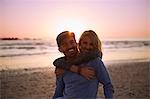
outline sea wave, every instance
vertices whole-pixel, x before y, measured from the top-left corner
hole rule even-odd
[[[103,41],[104,48],[109,49],[123,48],[128,48],[141,47],[150,47],[150,41],[105,41],[104,43]]]
[[[11,46],[13,47],[9,46],[11,47],[7,46],[9,47],[1,47],[0,49],[4,50],[9,49],[25,49],[29,50],[32,49],[36,49],[36,47],[15,47]]]
[[[24,53],[20,54],[10,54],[0,55],[0,57],[10,57],[21,56],[25,56],[38,55],[48,54],[48,52],[43,52],[39,53],[28,53],[22,54]]]
[[[8,41],[4,41],[0,40],[0,57],[11,57],[27,55],[37,55],[42,54],[53,53],[58,52],[58,50],[57,45],[56,45],[52,43],[40,40],[18,40],[12,41],[14,40]],[[111,50],[114,49],[114,50],[119,49],[130,49],[130,50],[134,48],[150,48],[150,41],[103,41],[102,44],[103,49]]]

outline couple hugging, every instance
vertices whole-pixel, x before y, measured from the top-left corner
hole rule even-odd
[[[56,76],[56,85],[55,92],[53,98],[54,99],[95,99],[97,98],[98,86],[100,82],[103,85],[104,95],[106,99],[112,99],[114,90],[108,73],[104,64],[101,59],[102,59],[101,41],[99,39],[96,33],[92,30],[86,30],[88,31],[84,31],[80,38],[78,45],[75,39],[75,35],[73,32],[65,31],[59,34],[56,39],[59,51],[64,54],[64,57],[59,58],[57,59],[53,62],[54,66],[56,66],[55,72]]]

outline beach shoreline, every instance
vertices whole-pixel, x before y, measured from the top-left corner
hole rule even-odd
[[[2,99],[49,99],[53,95],[55,88],[55,78],[53,65],[49,67],[33,68],[12,69],[6,70],[2,69],[0,72],[1,86],[0,94]],[[150,61],[148,60],[137,60],[131,61],[122,61],[108,62],[104,62],[107,66],[107,68],[113,83],[115,92],[114,95],[114,99],[132,99],[141,98],[146,99],[150,98],[149,92],[150,92],[149,76],[150,74],[149,72],[150,68]],[[102,86],[100,85],[98,93],[98,98],[103,98],[104,96],[103,95]]]

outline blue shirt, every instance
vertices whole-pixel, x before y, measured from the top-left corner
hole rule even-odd
[[[91,99],[96,99],[98,88],[99,83],[102,83],[103,85],[105,98],[113,98],[113,90],[110,78],[109,79],[109,75],[101,59],[99,57],[95,59],[88,62],[88,63],[80,65],[81,66],[86,66],[93,67],[95,69],[96,73],[96,79],[88,80],[82,76],[76,73],[70,72],[71,71],[66,71],[62,77],[57,78],[56,84],[56,88],[55,93],[53,97],[53,99],[57,98],[58,97],[62,97],[62,96],[66,99],[72,98],[75,99],[75,98],[82,99],[86,98]]]

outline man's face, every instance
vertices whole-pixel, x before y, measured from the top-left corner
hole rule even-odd
[[[63,54],[67,57],[70,57],[71,58],[76,56],[78,52],[77,45],[77,44],[74,38],[72,37],[67,37],[69,38],[65,38],[64,41],[63,39],[59,48],[59,50],[60,52],[65,53]]]
[[[82,52],[86,52],[90,51],[94,49],[94,45],[91,39],[87,36],[83,37],[85,38],[82,38],[80,45],[80,51]]]

